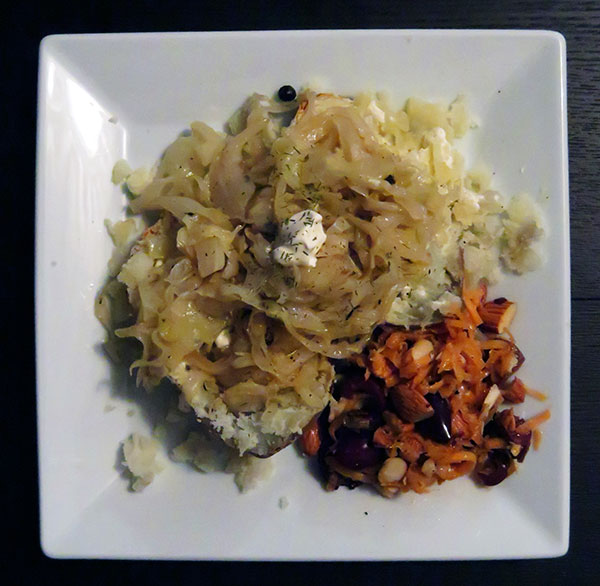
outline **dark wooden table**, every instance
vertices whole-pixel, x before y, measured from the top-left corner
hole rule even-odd
[[[360,584],[584,584],[599,583],[600,529],[600,273],[597,265],[600,251],[600,2],[538,1],[382,1],[352,0],[329,2],[201,2],[124,2],[95,0],[82,3],[60,1],[37,7],[32,3],[12,4],[4,11],[0,50],[2,69],[2,135],[0,158],[3,174],[1,197],[8,215],[0,232],[6,241],[0,250],[5,276],[0,290],[3,312],[4,407],[2,411],[3,456],[9,458],[4,467],[4,531],[9,545],[0,555],[2,576],[12,576],[7,583],[38,584],[54,583],[109,584],[133,583],[154,584],[202,583],[207,584],[267,584],[279,581]],[[559,30],[567,39],[571,220],[572,286],[572,472],[570,552],[564,557],[554,560],[426,563],[289,564],[91,561],[61,561],[46,559],[39,548],[37,491],[32,284],[35,127],[37,56],[40,39],[50,33],[263,29],[291,29],[296,28],[512,28]]]

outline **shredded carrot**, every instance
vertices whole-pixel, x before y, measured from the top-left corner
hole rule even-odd
[[[526,394],[527,394],[540,401],[544,401],[547,400],[547,395],[539,391],[526,387],[525,390]]]
[[[489,450],[505,448],[506,447],[506,443],[503,439],[499,438],[486,438],[485,443],[485,448]]]
[[[443,464],[454,464],[464,462],[476,462],[476,455],[472,452],[464,450],[458,451],[450,451],[450,450],[445,453],[435,457],[436,462]],[[433,454],[428,454],[431,456]]]
[[[538,427],[533,430],[532,443],[534,450],[538,450],[541,444],[543,433]]]
[[[540,425],[546,421],[550,419],[551,415],[548,409],[530,418],[516,428],[519,433],[526,433],[535,429]]]
[[[503,351],[508,345],[507,341],[501,338],[493,338],[481,342],[481,347],[486,350],[498,350]]]
[[[478,311],[478,307],[480,306],[485,295],[485,291],[481,285],[478,289],[472,290],[463,289],[462,296],[465,307],[471,318],[474,325],[477,326],[483,323]]]

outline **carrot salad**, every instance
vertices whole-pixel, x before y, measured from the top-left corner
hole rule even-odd
[[[363,352],[346,361],[338,361],[334,397],[329,407],[305,428],[300,442],[305,454],[318,457],[327,489],[333,490],[342,485],[352,488],[360,484],[371,485],[388,498],[407,491],[425,492],[431,485],[470,474],[482,485],[495,486],[513,473],[526,456],[532,442],[537,446],[540,435],[538,427],[551,416],[547,409],[526,421],[515,414],[510,404],[523,403],[528,395],[540,400],[546,399],[543,393],[530,388],[515,375],[525,360],[508,329],[516,311],[516,305],[503,297],[487,302],[487,287],[481,285],[475,289],[462,291],[462,306],[457,305],[441,322],[426,327],[409,329],[390,325],[380,326]]]

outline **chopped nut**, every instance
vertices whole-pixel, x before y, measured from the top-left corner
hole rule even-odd
[[[479,314],[483,322],[482,327],[483,328],[496,333],[501,333],[505,332],[512,322],[517,310],[516,304],[503,298],[499,298],[492,301],[487,302],[482,305],[479,310]]]
[[[526,385],[518,378],[516,377],[501,390],[502,394],[505,401],[512,403],[520,403],[524,402],[525,397],[527,390]]]
[[[384,487],[380,487],[380,494],[385,497],[388,498],[393,498],[399,493],[400,489],[396,487],[390,486],[386,486]]]
[[[395,439],[395,435],[393,431],[387,426],[383,426],[378,428],[375,432],[373,436],[373,445],[378,447],[389,448],[394,444]]]
[[[436,468],[436,466],[435,461],[430,458],[428,458],[423,464],[421,468],[423,474],[429,478],[431,478],[435,472]]]
[[[484,400],[482,407],[481,414],[481,419],[486,422],[494,413],[497,408],[502,401],[502,394],[498,386],[494,384],[489,390]]]
[[[517,421],[514,414],[512,408],[501,411],[497,414],[495,419],[501,427],[506,433],[514,432],[517,426]]]
[[[316,455],[320,447],[321,441],[317,415],[304,427],[300,440],[300,445],[303,453],[309,457]]]
[[[434,414],[434,409],[420,391],[412,387],[405,385],[398,385],[392,388],[389,392],[396,411],[405,422],[417,422],[427,418]]]
[[[378,473],[378,481],[383,486],[396,484],[400,482],[405,475],[407,470],[407,463],[401,458],[388,458],[383,464]]]
[[[424,369],[427,369],[432,361],[434,354],[434,348],[432,342],[426,339],[420,339],[407,351],[401,354],[402,358],[398,373],[401,378],[412,378]]]
[[[403,438],[395,444],[402,458],[408,462],[413,463],[417,462],[424,452],[426,451],[420,439],[416,435],[412,435]]]
[[[433,345],[428,339],[422,339],[417,341],[411,349],[410,352],[411,357],[414,362],[420,365],[427,364],[431,361],[433,350],[434,350]]]
[[[511,376],[517,372],[525,360],[524,356],[516,345],[509,340],[498,337],[493,341],[501,343],[503,347],[495,348],[491,350],[486,365],[491,376],[492,382],[502,386]]]

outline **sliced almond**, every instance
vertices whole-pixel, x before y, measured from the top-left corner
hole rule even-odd
[[[502,395],[500,390],[497,385],[494,384],[489,390],[484,400],[482,407],[481,414],[481,419],[486,422],[495,412],[497,408],[502,401]]]

